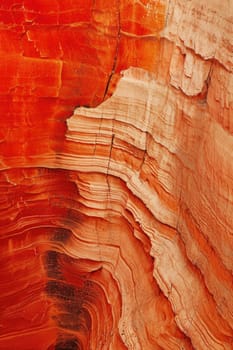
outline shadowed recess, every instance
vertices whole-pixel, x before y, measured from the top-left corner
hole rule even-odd
[[[80,343],[76,338],[70,338],[72,339],[67,339],[61,340],[58,339],[56,344],[54,350],[82,350],[83,348]]]

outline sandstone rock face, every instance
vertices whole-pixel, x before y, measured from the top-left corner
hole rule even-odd
[[[0,349],[7,350],[124,350],[182,350],[231,350],[233,346],[233,198],[233,5],[231,1],[210,0],[203,4],[196,0],[170,0],[54,1],[5,0],[0,3],[0,55],[1,85],[0,89],[1,153],[0,191],[1,195],[1,234]]]

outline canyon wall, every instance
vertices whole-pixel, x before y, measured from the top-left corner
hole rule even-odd
[[[202,4],[197,0],[94,0],[50,0],[3,0],[0,5],[0,103],[1,135],[0,152],[1,234],[0,349],[5,350],[157,350],[232,350],[233,344],[233,117],[233,5],[231,1],[210,0]]]

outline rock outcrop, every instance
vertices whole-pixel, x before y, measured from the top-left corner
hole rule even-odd
[[[0,350],[74,350],[79,349],[184,350],[231,350],[233,346],[233,215],[233,41],[233,5],[230,1],[210,0],[203,4],[196,0],[168,0],[54,1],[7,0],[0,3],[0,57],[1,85],[0,89],[1,135],[0,210],[1,237]]]

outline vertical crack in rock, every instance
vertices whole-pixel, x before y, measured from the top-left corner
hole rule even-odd
[[[112,68],[108,79],[104,93],[103,99],[104,101],[106,96],[107,96],[110,84],[113,76],[114,76],[116,69],[117,61],[119,52],[119,48],[121,33],[121,14],[120,10],[121,0],[117,0],[118,8],[118,31],[116,39],[116,44],[115,53],[113,59]]]
[[[1,307],[0,349],[7,350],[204,350],[233,350],[233,302],[232,298],[233,244],[233,176],[233,114],[232,0],[225,7],[221,0],[202,2],[195,0],[155,0],[73,1],[65,0],[43,1],[9,0],[0,2],[0,123],[0,211],[0,267],[0,303]],[[120,76],[120,69],[124,71],[111,98],[107,99],[114,88],[115,78]],[[64,123],[76,105],[80,106],[67,121],[67,131]]]

